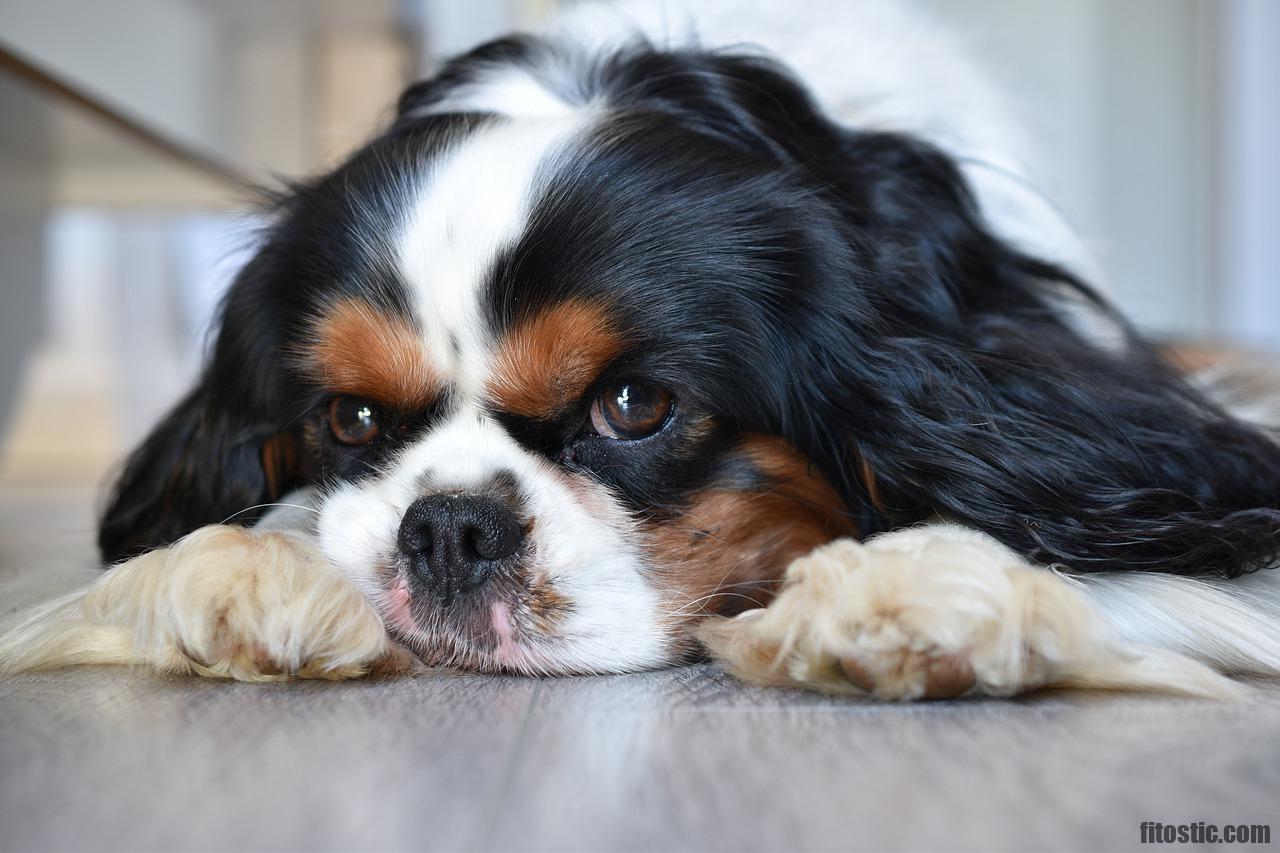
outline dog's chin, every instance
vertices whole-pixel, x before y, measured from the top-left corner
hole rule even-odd
[[[680,642],[673,637],[669,654],[659,661],[627,666],[624,657],[599,660],[590,650],[610,646],[608,637],[583,636],[566,625],[574,610],[573,605],[559,597],[550,583],[513,578],[497,579],[480,588],[442,600],[438,594],[425,589],[403,571],[390,571],[373,600],[391,637],[430,667],[494,674],[542,675],[575,675],[630,671],[689,660],[691,639]]]
[[[578,674],[577,670],[557,659],[553,651],[534,638],[519,636],[510,627],[501,635],[495,626],[484,632],[444,623],[428,629],[414,627],[410,632],[392,628],[391,634],[398,643],[410,651],[429,667],[481,673],[525,675],[567,675]],[[504,616],[494,617],[495,625],[502,625]]]
[[[550,671],[554,661],[544,650],[546,639],[535,635],[536,630],[512,616],[520,611],[519,601],[513,602],[508,591],[493,587],[453,596],[446,601],[411,580],[405,572],[395,572],[386,583],[376,603],[390,635],[430,666],[486,672],[513,672],[524,673]]]

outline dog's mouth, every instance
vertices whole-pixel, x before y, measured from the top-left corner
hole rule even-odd
[[[474,671],[525,674],[564,674],[574,670],[563,661],[563,636],[558,632],[574,607],[555,590],[554,583],[542,576],[526,577],[521,572],[492,580],[484,586],[444,600],[421,587],[404,569],[391,569],[374,601],[391,636],[430,666]]]

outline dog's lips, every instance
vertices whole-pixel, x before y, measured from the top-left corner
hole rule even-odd
[[[524,672],[537,667],[534,654],[522,637],[510,603],[498,597],[462,619],[449,619],[432,630],[419,623],[413,615],[413,593],[408,579],[402,574],[396,574],[388,583],[378,601],[384,624],[393,636],[430,665],[460,665],[464,668],[494,671]]]
[[[495,661],[501,666],[519,669],[526,669],[532,665],[529,653],[518,643],[509,605],[505,601],[493,601],[490,607],[493,635],[498,640],[490,653]]]
[[[384,620],[388,627],[397,633],[406,634],[412,634],[418,629],[411,612],[412,595],[409,589],[407,581],[403,576],[398,576],[383,596],[381,608]]]

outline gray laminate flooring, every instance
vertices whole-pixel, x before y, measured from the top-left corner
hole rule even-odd
[[[0,849],[11,850],[1014,850],[1138,849],[1141,821],[1269,824],[1280,830],[1280,687],[1260,684],[1252,701],[1228,704],[1163,698],[1051,693],[1016,700],[892,706],[741,686],[708,665],[630,676],[539,680],[458,675],[391,681],[249,685],[103,669],[71,670],[0,679]],[[87,503],[63,496],[0,496],[0,601],[5,612],[91,577]]]

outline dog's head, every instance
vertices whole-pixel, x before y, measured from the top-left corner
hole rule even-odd
[[[657,666],[690,653],[689,620],[766,604],[791,559],[839,535],[864,535],[941,511],[997,534],[1022,550],[1112,565],[1135,524],[1100,543],[1087,535],[1115,520],[1087,515],[1127,498],[1114,492],[1152,478],[1128,428],[1158,436],[1169,480],[1209,495],[1223,476],[1189,450],[1195,431],[1232,425],[1194,400],[1135,342],[1119,355],[1091,346],[1058,308],[1066,289],[1106,313],[1071,276],[1010,249],[986,230],[952,161],[911,137],[848,130],[830,122],[781,68],[747,57],[637,48],[586,57],[542,42],[506,40],[486,46],[404,93],[395,125],[332,173],[283,199],[270,235],[230,292],[214,354],[201,383],[130,461],[100,538],[108,560],[166,541],[309,484],[321,490],[318,538],[325,553],[364,588],[394,633],[433,662],[518,671],[605,671]],[[1127,509],[1129,520],[1161,511],[1151,505]],[[1174,441],[1169,420],[1194,428]],[[1063,490],[1112,489],[1087,498]]]

